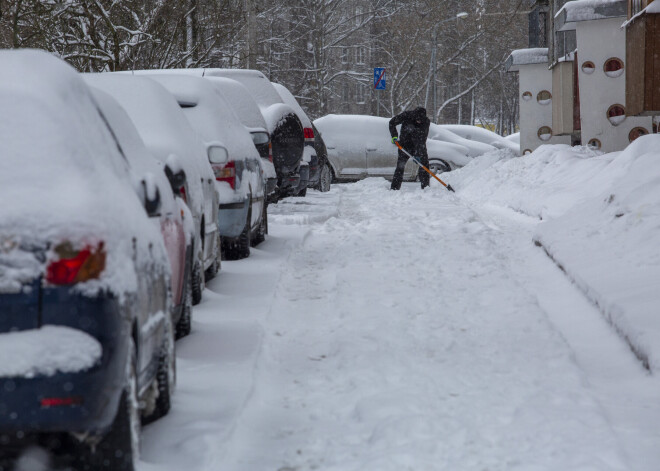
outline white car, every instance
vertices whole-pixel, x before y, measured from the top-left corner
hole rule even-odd
[[[235,260],[249,257],[250,248],[265,240],[267,228],[267,211],[265,201],[265,183],[261,166],[261,158],[250,135],[228,104],[211,83],[203,78],[179,74],[158,74],[150,77],[165,87],[176,99],[184,115],[205,144],[208,158],[215,175],[216,185],[219,196],[219,229],[225,255],[229,259]]]
[[[487,129],[476,126],[466,125],[441,125],[440,127],[469,140],[484,143],[500,149],[509,149],[516,155],[520,155],[520,150],[519,145]]]
[[[339,181],[353,181],[372,176],[392,178],[398,158],[398,148],[391,143],[389,131],[389,119],[362,115],[328,115],[313,122],[323,136],[327,148],[328,158],[332,168],[334,178]],[[466,165],[470,160],[468,149],[456,144],[428,139],[427,144],[430,169],[436,173],[447,171]],[[406,165],[404,172],[404,180],[413,181],[417,178],[418,168],[411,158]]]
[[[193,244],[193,303],[198,304],[201,299],[205,278],[204,273],[218,269],[221,257],[220,240],[218,228],[218,194],[215,187],[215,176],[208,159],[205,147],[183,114],[175,98],[162,85],[146,77],[109,73],[83,75],[88,84],[100,89],[115,98],[131,118],[142,139],[149,150],[161,163],[183,168],[186,176],[186,184],[178,191],[189,207],[193,217],[195,228],[195,236]]]

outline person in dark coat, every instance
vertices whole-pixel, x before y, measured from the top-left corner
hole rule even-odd
[[[428,168],[429,163],[426,142],[429,133],[430,121],[426,114],[426,110],[422,106],[413,110],[405,111],[392,118],[389,122],[389,128],[393,145],[397,140],[405,150],[418,159],[420,163]],[[397,164],[394,174],[391,186],[391,190],[399,190],[403,179],[404,169],[409,157],[399,149]],[[429,186],[430,175],[420,167],[418,174],[422,189]],[[398,136],[396,126],[401,124],[401,131]]]

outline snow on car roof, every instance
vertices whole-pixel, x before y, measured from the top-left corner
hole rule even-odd
[[[243,124],[251,131],[267,130],[267,124],[259,108],[254,99],[246,87],[238,81],[228,78],[210,76],[206,78],[223,96],[232,107]]]
[[[464,138],[488,144],[501,149],[508,149],[519,155],[520,151],[519,146],[496,133],[487,129],[478,126],[466,125],[448,124],[446,125],[439,125],[440,127],[450,131]]]
[[[160,162],[165,163],[170,155],[174,154],[187,163],[185,170],[188,179],[197,181],[213,174],[201,142],[183,114],[176,100],[162,85],[151,79],[145,77],[110,73],[84,74],[86,82],[106,92],[116,99],[131,118],[146,146]],[[189,185],[190,198],[194,205],[201,207],[204,199],[200,185]]]
[[[139,258],[149,256],[148,244],[154,244],[153,257],[166,263],[161,235],[150,222],[131,182],[127,163],[83,80],[69,65],[45,52],[30,50],[0,52],[0,108],[6,117],[0,124],[0,222],[0,239],[9,238],[16,249],[7,253],[0,252],[0,291],[15,288],[18,279],[25,281],[42,269],[41,265],[29,262],[20,249],[22,241],[28,240],[56,244],[67,241],[77,248],[102,242],[108,255],[105,269],[100,278],[77,286],[82,290],[108,289],[120,296],[135,289],[138,281],[134,270],[132,238],[139,233],[137,248]],[[12,265],[12,257],[23,260],[18,266]]]
[[[234,160],[244,160],[249,157],[258,159],[259,155],[248,132],[242,124],[230,105],[211,83],[202,78],[183,75],[158,75],[151,77],[164,86],[174,96],[181,106],[184,114],[205,143],[219,142],[227,148],[230,158]]]
[[[466,139],[438,125],[431,123],[429,133],[429,139],[438,140],[460,145],[467,149],[469,156],[474,157],[495,150],[494,146],[473,140]]]
[[[280,84],[276,83],[271,83],[285,104],[289,105],[296,113],[301,121],[301,122],[305,128],[311,128],[312,126],[311,121],[296,99],[290,91],[284,86]]]
[[[112,96],[90,85],[92,94],[118,141],[131,167],[136,174],[141,176],[151,173],[157,184],[161,195],[162,208],[165,213],[171,213],[175,211],[174,197],[171,187],[163,169],[164,165],[155,158],[146,147],[131,119],[126,112]]]

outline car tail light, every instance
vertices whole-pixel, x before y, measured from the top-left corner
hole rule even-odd
[[[268,147],[268,158],[271,163],[273,162],[272,141],[271,143],[269,140]]]
[[[179,192],[178,192],[180,196],[187,205],[187,195],[185,185],[184,185],[179,188]]]
[[[235,165],[234,161],[231,161],[224,165],[218,164],[213,164],[212,167],[217,181],[225,182],[229,183],[232,189],[235,189],[236,171]]]
[[[48,397],[40,400],[40,404],[42,408],[58,407],[67,406],[81,405],[83,402],[82,398],[78,397]]]
[[[69,285],[98,278],[105,267],[106,257],[103,241],[93,250],[88,247],[76,252],[72,247],[70,243],[66,242],[59,245],[55,248],[55,253],[60,257],[48,265],[46,277],[47,282],[54,285]]]
[[[314,140],[314,133],[313,128],[304,128],[304,137],[306,141]]]

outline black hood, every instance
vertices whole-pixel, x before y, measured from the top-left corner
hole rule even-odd
[[[426,109],[423,107],[418,107],[411,111],[414,115],[416,120],[425,120],[427,117]]]

